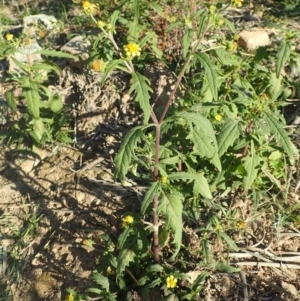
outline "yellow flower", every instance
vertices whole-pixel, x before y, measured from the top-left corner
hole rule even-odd
[[[105,22],[101,21],[99,21],[98,20],[97,25],[99,28],[104,28],[105,26]]]
[[[191,28],[192,28],[192,21],[191,20],[187,18],[186,20],[185,18],[185,22],[184,20],[186,27]]]
[[[166,184],[168,180],[168,177],[166,176],[162,176],[161,178],[161,182],[162,184]]]
[[[128,226],[128,225],[133,223],[134,220],[132,216],[128,215],[126,217],[122,219],[122,227],[124,227]]]
[[[243,0],[232,0],[232,4],[237,7],[241,7],[243,4]]]
[[[84,1],[82,4],[83,11],[87,14],[93,14],[94,12],[94,10],[96,6],[88,1]]]
[[[66,296],[65,301],[74,301],[74,297],[73,294],[70,293]]]
[[[125,53],[127,58],[130,59],[137,56],[140,56],[141,52],[141,50],[139,46],[137,44],[133,43],[130,43],[124,46]]]
[[[167,277],[166,282],[167,288],[175,288],[177,284],[177,280],[173,275],[169,275],[171,276]]]
[[[99,60],[97,60],[93,61],[92,65],[92,69],[97,72],[104,72],[104,71],[106,67],[106,63],[101,59]]]
[[[222,120],[222,116],[218,114],[216,115],[215,116],[215,120],[217,121],[221,121]]]
[[[11,41],[13,38],[14,37],[13,34],[8,34],[10,33],[6,34],[6,39],[7,41]]]

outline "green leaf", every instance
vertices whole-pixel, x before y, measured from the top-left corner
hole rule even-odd
[[[39,50],[34,52],[34,54],[40,54],[46,56],[56,57],[63,58],[67,58],[76,60],[77,58],[75,56],[68,53],[62,52],[63,51],[48,50],[44,49],[46,50]]]
[[[258,156],[254,155],[253,157],[251,156],[249,156],[243,159],[244,163],[244,167],[247,172],[247,173],[243,178],[244,185],[244,189],[247,190],[251,188],[251,186],[256,178],[257,178],[258,168],[257,168],[259,164],[260,161]]]
[[[113,70],[117,68],[123,70],[123,71],[128,73],[129,72],[127,68],[124,67],[124,59],[117,59],[119,60],[114,60],[112,61],[108,64],[107,65],[104,71],[101,79],[101,83],[99,84],[103,85],[106,80]]]
[[[273,72],[268,76],[270,77],[269,82],[268,91],[271,96],[272,100],[271,101],[275,102],[282,93],[284,89],[282,83],[283,77],[281,74],[277,77],[275,73]]]
[[[143,200],[141,207],[141,212],[142,214],[146,214],[147,209],[149,206],[153,201],[153,199],[156,194],[160,194],[160,182],[153,182],[151,186],[146,193]]]
[[[240,122],[237,120],[232,119],[228,119],[224,125],[222,126],[221,131],[218,136],[217,138],[219,150],[219,155],[220,157],[226,152],[229,147],[234,145],[235,142],[239,137],[241,133]]]
[[[215,270],[216,270],[223,273],[230,273],[228,274],[240,272],[241,269],[239,268],[234,267],[225,262],[218,262],[217,264],[216,262],[215,268],[214,266]]]
[[[135,127],[129,131],[123,140],[121,144],[120,149],[114,160],[115,166],[116,164],[115,178],[118,178],[123,184],[125,181],[125,175],[127,174],[131,160],[134,155],[135,150],[138,142],[140,141],[143,136],[143,130],[152,125],[147,125],[149,126],[139,126]]]
[[[171,191],[170,193],[164,192],[162,194],[159,202],[159,206],[158,210],[159,214],[163,215],[165,219],[165,225],[164,225],[166,229],[170,229],[174,234],[173,245],[174,243],[176,248],[171,258],[171,260],[175,259],[180,249],[182,238],[182,229],[183,225],[182,220],[182,212],[183,208],[182,203],[183,198],[182,195],[175,191]]]
[[[197,152],[199,152],[201,156],[206,157],[209,159],[211,159],[212,163],[216,166],[219,171],[221,170],[221,163],[218,156],[218,151],[217,146],[211,138],[211,137],[206,135],[206,133],[205,129],[194,129],[196,130],[191,130],[189,135],[186,137],[189,139],[194,143],[197,150]]]
[[[294,157],[298,152],[295,146],[290,139],[286,132],[283,128],[281,123],[273,116],[273,113],[265,111],[263,115],[264,116],[264,120],[267,124],[271,132],[275,137],[281,145],[288,156],[291,163],[292,165],[294,162]]]
[[[150,96],[149,91],[152,92],[152,90],[150,86],[150,80],[144,76],[137,72],[136,72],[132,74],[132,83],[129,92],[130,95],[134,90],[136,93],[136,99],[139,103],[140,106],[143,111],[144,115],[144,123],[145,125],[148,121],[150,117]]]
[[[108,292],[109,292],[109,279],[98,272],[97,271],[93,271],[91,275],[91,279],[94,281],[104,289]]]
[[[205,239],[204,238],[201,242],[201,249],[203,257],[204,263],[206,264],[210,262],[212,253],[211,252],[209,245],[209,242]]]
[[[194,192],[196,195],[200,193],[203,197],[210,199],[212,198],[212,197],[208,183],[206,179],[203,175],[203,173],[183,172],[177,172],[169,175],[168,174],[168,178],[171,182],[171,180],[187,180],[194,181]]]
[[[57,95],[52,95],[51,99],[48,102],[49,107],[52,111],[52,112],[56,113],[60,111],[63,107],[63,103],[61,97]]]
[[[291,44],[290,43],[283,40],[280,45],[277,53],[275,63],[276,61],[276,76],[279,77],[284,66],[286,62],[290,57],[291,48]]]
[[[16,99],[13,94],[13,92],[14,91],[10,90],[6,92],[5,93],[5,97],[9,106],[11,110],[15,113],[17,112],[17,108]]]
[[[204,34],[208,24],[208,16],[206,12],[205,13],[204,12],[200,18],[198,17],[199,18],[198,23],[198,30],[197,34],[198,38],[202,38],[201,36]]]
[[[162,265],[156,264],[154,264],[148,267],[147,268],[147,272],[151,273],[158,272],[159,272],[159,273],[164,271],[164,267]]]
[[[25,98],[30,113],[35,119],[39,119],[40,115],[40,100],[41,102],[40,96],[38,92],[38,88],[36,84],[34,83],[29,79],[27,79],[24,84],[23,87],[23,95]]]
[[[47,71],[53,71],[58,75],[60,75],[60,70],[57,65],[51,62],[45,61],[41,61],[43,62],[37,62],[33,64],[32,69],[32,70],[39,71],[39,70],[43,72],[41,73],[44,74],[46,70]]]
[[[190,47],[193,36],[193,30],[191,29],[186,29],[184,34],[182,38],[183,55],[183,58],[186,58],[189,48]]]
[[[202,286],[206,278],[208,278],[210,275],[211,274],[205,271],[201,273],[196,279],[193,283],[191,287],[192,290],[196,290],[199,286]]]
[[[204,69],[206,74],[210,89],[215,100],[217,101],[218,99],[218,94],[217,77],[218,77],[213,64],[212,64],[208,55],[204,53],[197,53],[193,55],[195,56],[195,58],[200,62]]]
[[[126,249],[126,248],[121,250],[119,255],[118,258],[118,262],[116,271],[117,277],[121,277],[122,274],[125,270],[129,263],[133,261],[136,255],[131,249]]]
[[[225,233],[220,231],[218,234],[220,235],[222,239],[226,242],[230,249],[234,250],[235,251],[239,251],[239,248],[238,247],[232,239]]]
[[[40,142],[45,134],[47,133],[46,129],[44,125],[44,124],[41,119],[31,119],[33,120],[29,123],[33,125],[33,128],[31,132],[30,133],[32,136],[36,141],[36,142]]]
[[[118,240],[118,244],[117,242],[118,249],[122,249],[123,247],[126,242],[127,238],[129,235],[131,231],[131,229],[128,225],[127,227],[125,227],[122,233],[122,234],[119,235]]]

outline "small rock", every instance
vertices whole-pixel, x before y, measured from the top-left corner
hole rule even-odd
[[[14,73],[22,73],[24,72],[21,68],[16,65],[12,59],[12,57],[17,61],[22,63],[28,63],[32,66],[33,62],[42,60],[42,58],[40,54],[34,54],[35,51],[42,50],[40,46],[35,40],[31,40],[30,44],[19,48],[12,56],[8,57],[8,71]]]
[[[247,51],[250,52],[258,48],[258,47],[270,45],[271,43],[268,33],[263,29],[257,29],[249,31],[245,30],[244,30],[240,33],[239,34],[238,45],[243,48]]]
[[[283,281],[281,281],[281,285],[283,289],[284,289],[290,293],[294,296],[298,296],[298,292],[294,285],[288,283]]]
[[[74,60],[69,60],[70,65],[77,68],[82,69],[85,65],[86,64],[88,59],[89,59],[89,52],[91,47],[91,43],[82,36],[76,36],[61,48],[61,52],[62,51],[72,54],[77,58]]]
[[[57,20],[54,16],[42,14],[37,14],[39,15],[31,15],[23,18],[24,30],[25,30],[32,26],[38,27],[39,25],[43,25],[46,30],[50,30],[54,29],[55,23],[56,25],[58,21]]]

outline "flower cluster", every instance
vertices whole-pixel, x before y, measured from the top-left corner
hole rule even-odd
[[[173,275],[169,275],[171,276],[167,277],[166,282],[167,288],[175,288],[177,285],[177,277],[176,279]]]
[[[122,219],[122,227],[125,227],[133,223],[134,220],[132,216],[128,215]]]
[[[133,43],[130,43],[126,45],[125,44],[124,49],[126,56],[127,59],[132,59],[133,57],[140,56],[141,52],[141,50],[139,46],[137,44]]]
[[[222,120],[222,116],[220,114],[216,114],[218,115],[215,115],[215,120],[219,122],[220,121]]]

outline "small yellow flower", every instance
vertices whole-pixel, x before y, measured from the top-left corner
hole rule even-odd
[[[177,19],[176,16],[171,16],[173,17],[169,17],[169,22],[172,23],[176,22]]]
[[[232,2],[233,6],[240,7],[243,5],[243,0],[232,0]]]
[[[73,294],[70,293],[66,296],[65,301],[74,301],[74,297]]]
[[[216,114],[218,115],[215,115],[215,120],[217,121],[221,121],[222,120],[222,116],[220,114]]]
[[[93,61],[92,65],[92,69],[97,72],[104,72],[104,71],[106,67],[106,63],[101,59],[99,60],[97,60]]]
[[[6,34],[5,38],[6,38],[7,41],[11,41],[13,38],[14,37],[13,34],[8,34],[10,33]]]
[[[237,222],[237,227],[240,229],[245,229],[246,224],[245,221],[241,220]]]
[[[133,43],[130,43],[126,45],[125,44],[124,49],[125,53],[127,58],[130,59],[137,56],[140,56],[141,52],[141,50],[139,46],[137,44]]]
[[[106,23],[102,21],[98,21],[97,24],[98,27],[100,28],[104,28],[106,24],[104,24]]]
[[[192,21],[188,18],[187,19],[186,18],[184,22],[185,22],[186,27],[191,28],[192,28]]]
[[[93,14],[96,6],[88,1],[84,1],[82,4],[83,11],[87,14]]]
[[[169,275],[171,276],[167,277],[166,282],[167,288],[175,288],[177,285],[177,280],[173,275]]]
[[[132,216],[128,215],[126,217],[122,219],[122,227],[125,227],[133,223],[134,220]]]
[[[161,182],[162,184],[166,184],[168,180],[167,176],[162,176],[161,178]]]

